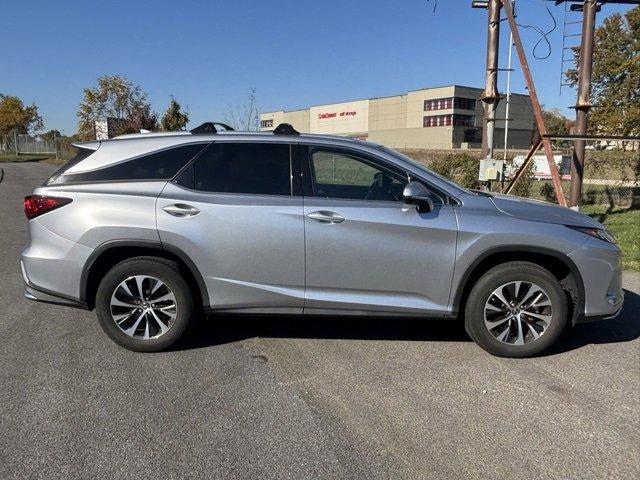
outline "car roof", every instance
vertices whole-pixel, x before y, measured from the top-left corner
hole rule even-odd
[[[135,144],[137,140],[147,145],[152,144],[153,139],[157,139],[158,143],[169,147],[173,138],[177,144],[189,143],[194,141],[201,142],[209,142],[222,139],[226,137],[235,139],[261,141],[280,141],[297,143],[301,141],[349,144],[365,145],[371,148],[381,147],[381,145],[353,138],[335,135],[300,133],[290,123],[281,123],[271,131],[237,131],[229,125],[219,122],[205,122],[189,131],[151,132],[143,129],[138,133],[121,135],[111,139],[79,143],[74,143],[74,146],[96,150],[103,144],[113,147],[124,140],[128,144]]]
[[[101,168],[157,151],[193,143],[204,143],[233,140],[262,142],[269,143],[297,143],[306,142],[326,145],[370,149],[380,148],[379,144],[334,135],[286,133],[234,131],[226,131],[195,133],[187,131],[177,132],[153,132],[123,135],[111,139],[74,143],[73,146],[94,150],[94,154],[67,169],[68,174],[80,173]]]
[[[275,134],[271,131],[227,131],[223,130],[216,133],[193,133],[189,131],[153,132],[149,132],[121,135],[105,141],[116,141],[126,139],[148,139],[156,137],[177,137],[181,140],[189,136],[196,140],[212,141],[216,139],[226,138],[250,139],[261,140],[276,139],[280,139],[288,141],[299,142],[304,139],[309,141],[322,140],[336,140],[334,141],[356,144],[360,144],[364,142],[371,146],[380,146],[376,143],[337,135],[302,133],[298,134]]]

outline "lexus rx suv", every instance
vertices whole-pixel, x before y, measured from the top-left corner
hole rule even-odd
[[[207,312],[312,315],[354,315],[445,319],[463,318],[467,334],[485,350],[498,356],[525,357],[538,354],[556,342],[565,328],[583,321],[616,316],[622,307],[620,248],[601,224],[587,216],[556,205],[509,196],[467,190],[396,151],[377,144],[333,136],[300,134],[286,123],[269,133],[236,132],[224,125],[208,122],[189,132],[146,133],[75,144],[79,153],[24,200],[30,238],[20,258],[28,299],[95,310],[102,329],[119,345],[135,351],[158,351],[175,344],[197,317]]]

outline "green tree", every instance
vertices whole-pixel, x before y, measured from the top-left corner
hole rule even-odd
[[[161,129],[167,131],[176,131],[185,130],[189,119],[188,113],[182,110],[180,105],[172,95],[167,109],[163,115],[161,121]]]
[[[565,135],[569,133],[569,127],[568,125],[570,121],[559,109],[547,109],[542,106],[542,110],[544,119],[548,134],[555,135]],[[566,141],[558,140],[552,140],[552,143],[556,145],[561,145],[567,142]],[[537,130],[534,133],[534,143],[539,136]]]
[[[62,134],[57,130],[53,129],[41,134],[40,137],[47,141],[53,141],[62,137]]]
[[[151,106],[147,99],[147,95],[140,86],[134,84],[124,76],[116,75],[112,76],[103,76],[98,78],[96,87],[83,89],[83,97],[77,113],[79,134],[82,139],[95,139],[95,122],[99,120],[114,119],[112,131],[108,133],[113,136],[130,133],[138,133],[141,129],[152,130],[157,130],[157,115],[152,111]]]
[[[569,133],[569,129],[566,123],[570,120],[558,109],[552,109],[548,110],[543,107],[543,115],[548,133],[552,135],[564,135]]]
[[[601,26],[596,28],[592,80],[592,102],[594,106],[590,114],[589,129],[592,133],[624,135],[640,135],[640,5],[628,11],[624,16],[616,13],[606,18]],[[575,68],[567,72],[567,79],[572,86],[577,84],[577,71],[579,59],[579,51],[574,49],[576,61]]]
[[[43,122],[36,105],[25,106],[23,101],[19,98],[15,96],[0,94],[0,139],[4,141],[6,138],[14,132],[21,134],[31,133],[39,130],[43,128]]]

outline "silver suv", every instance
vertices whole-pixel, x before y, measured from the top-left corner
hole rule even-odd
[[[285,123],[270,133],[235,132],[221,124],[207,123],[189,132],[149,133],[76,144],[79,154],[24,200],[31,239],[20,257],[27,298],[95,310],[102,328],[118,344],[136,351],[163,350],[178,341],[201,311],[230,313],[351,315],[453,319],[463,317],[468,334],[484,349],[495,355],[517,357],[536,355],[554,343],[569,324],[616,315],[622,307],[620,249],[602,225],[589,217],[555,205],[508,196],[471,191],[437,175],[415,161],[381,145],[332,136],[302,135]]]

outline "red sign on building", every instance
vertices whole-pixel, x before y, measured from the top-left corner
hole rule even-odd
[[[342,117],[347,116],[353,116],[357,115],[357,111],[344,111],[339,113],[339,114],[335,112],[327,113],[319,113],[318,116],[319,119],[323,119],[334,118],[338,116]]]

